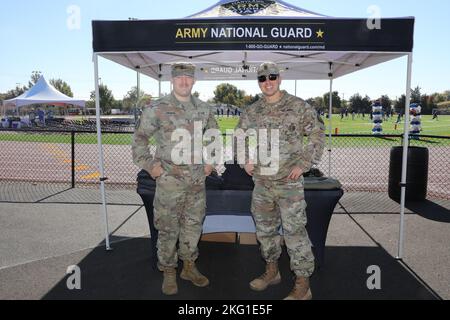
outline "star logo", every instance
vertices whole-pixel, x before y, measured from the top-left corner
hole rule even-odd
[[[323,32],[320,28],[319,31],[316,32],[317,36],[317,38],[322,38],[323,39],[324,34],[324,30]]]

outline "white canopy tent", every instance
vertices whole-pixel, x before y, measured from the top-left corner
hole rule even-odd
[[[97,121],[103,209],[106,229],[106,243],[109,250],[107,207],[105,203],[103,157],[101,141],[99,94],[98,85],[98,57],[100,56],[155,79],[160,83],[170,79],[170,65],[179,61],[190,61],[197,66],[197,80],[256,80],[256,67],[264,61],[274,61],[281,67],[283,80],[319,79],[328,80],[330,84],[330,98],[329,113],[332,114],[332,92],[333,80],[347,74],[404,56],[408,57],[405,107],[409,107],[410,97],[414,18],[380,19],[382,29],[378,29],[366,19],[332,18],[308,11],[280,1],[270,0],[224,0],[197,14],[178,20],[93,21],[93,36],[96,94]],[[403,240],[409,115],[406,111],[404,142],[398,259],[403,257]],[[331,175],[331,122],[330,118],[329,137],[329,175]]]
[[[15,98],[8,100],[4,101],[4,107],[12,106],[18,109],[24,106],[35,104],[59,104],[74,105],[79,106],[85,108],[85,101],[69,97],[60,92],[51,85],[45,80],[44,76],[41,76],[34,86],[27,91],[21,95]]]

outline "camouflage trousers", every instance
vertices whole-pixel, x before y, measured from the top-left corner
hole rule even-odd
[[[177,267],[178,263],[178,259],[194,261],[198,258],[198,243],[202,232],[202,228],[205,215],[206,199],[205,186],[204,182],[193,181],[190,176],[181,176],[170,175],[165,172],[161,177],[157,178],[156,188],[156,192],[154,200],[154,224],[159,233],[157,244],[157,253],[159,265],[165,267]]]
[[[298,276],[310,277],[314,270],[314,258],[311,248],[311,243],[305,228],[307,222],[306,211],[306,203],[304,199],[303,176],[297,181],[289,181],[283,180],[273,181],[265,179],[255,179],[255,187],[253,192],[251,209],[256,226],[256,233],[262,255],[266,262],[270,262],[277,261],[281,254],[281,245],[280,226],[282,226],[284,238],[290,258],[290,266],[292,271]]]

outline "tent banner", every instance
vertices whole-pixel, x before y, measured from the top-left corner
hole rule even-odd
[[[314,51],[350,51],[385,52],[411,52],[413,47],[413,40],[414,18],[382,19],[376,23],[367,19],[337,19],[333,18],[293,19],[199,19],[171,20],[93,21],[93,42],[94,52],[166,51],[182,50],[197,51],[212,50],[216,51],[235,50],[253,50]]]

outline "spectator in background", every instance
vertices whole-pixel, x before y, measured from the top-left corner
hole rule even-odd
[[[397,113],[399,114],[398,115],[396,123],[397,123],[397,124],[401,122],[402,118],[402,111],[401,111]]]
[[[44,110],[38,109],[37,114],[38,114],[38,118],[41,125],[45,126],[45,114]]]
[[[434,109],[436,110],[433,110],[432,116],[433,114],[432,120],[436,119],[437,121],[438,119],[438,110]]]
[[[29,115],[30,125],[32,126],[36,126],[36,113],[34,109],[29,113]]]

